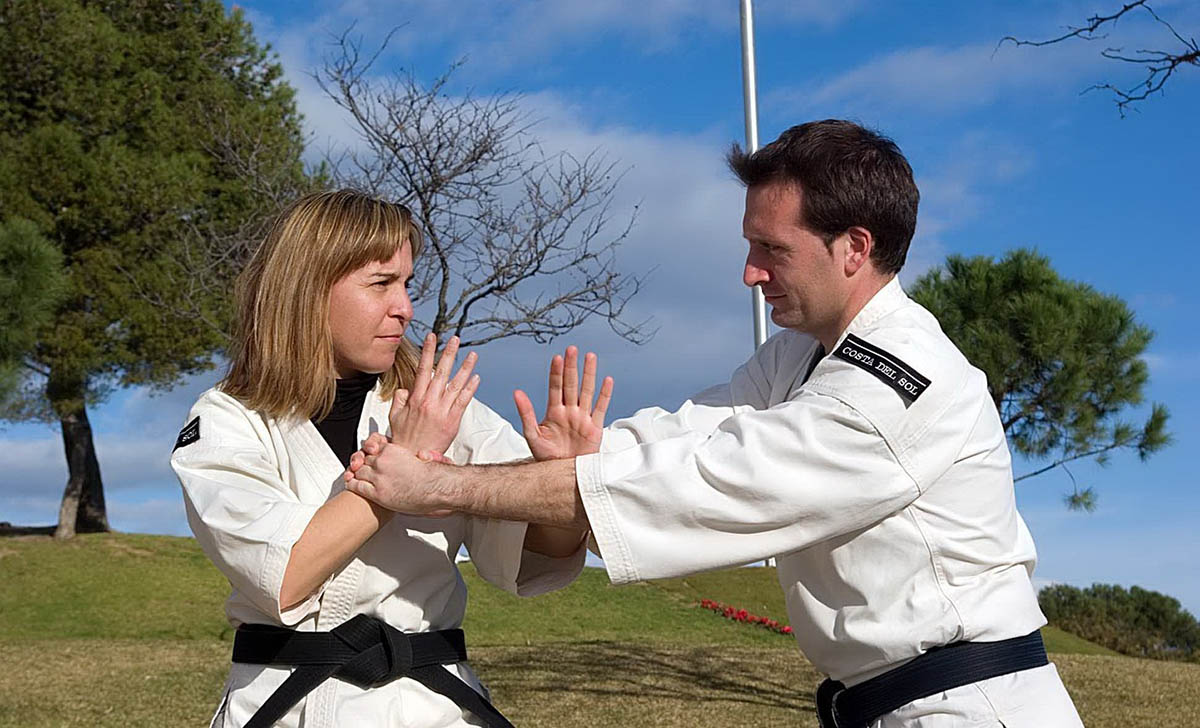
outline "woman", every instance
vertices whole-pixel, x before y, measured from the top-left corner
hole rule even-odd
[[[213,726],[402,726],[415,728],[507,724],[479,695],[483,689],[466,663],[459,627],[465,610],[466,590],[454,562],[461,544],[466,546],[480,575],[497,587],[525,596],[566,586],[582,568],[584,533],[454,515],[438,518],[409,517],[382,509],[343,488],[341,477],[358,445],[372,433],[384,433],[412,448],[439,452],[458,463],[500,461],[529,457],[530,447],[501,417],[472,399],[479,377],[471,375],[474,354],[452,375],[458,340],[450,339],[435,370],[433,336],[427,337],[420,359],[404,335],[413,313],[406,288],[422,239],[406,208],[346,190],[305,196],[284,210],[239,279],[235,338],[228,375],[193,406],[170,461],[182,484],[189,523],[203,549],[232,584],[225,612],[237,630],[234,661]],[[569,421],[531,433],[543,452],[555,451],[547,439],[563,434],[559,448],[570,447]]]

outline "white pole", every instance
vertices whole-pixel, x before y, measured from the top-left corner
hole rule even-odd
[[[743,55],[742,60],[744,98],[746,150],[752,154],[759,148],[758,139],[756,95],[756,81],[752,0],[741,0],[741,31]],[[764,343],[767,337],[767,321],[764,297],[760,286],[753,286],[752,291],[752,301],[754,344],[756,349]]]
[[[746,148],[749,153],[756,152],[759,146],[758,139],[756,93],[756,82],[752,0],[741,0],[741,30],[743,55],[742,59],[745,121]],[[756,349],[764,343],[767,337],[767,322],[764,297],[761,288],[757,285],[752,288],[752,300],[754,344]],[[763,562],[764,566],[771,567],[775,566],[775,558],[768,558]]]

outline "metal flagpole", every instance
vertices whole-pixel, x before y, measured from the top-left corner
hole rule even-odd
[[[740,7],[742,47],[743,53],[742,59],[745,123],[746,148],[749,153],[756,152],[759,146],[758,139],[756,93],[756,78],[755,65],[752,0],[741,0]],[[767,322],[764,296],[760,287],[756,285],[752,289],[752,305],[755,349],[762,345],[767,337]],[[771,567],[775,566],[775,558],[768,558],[763,562],[764,566]]]
[[[756,82],[752,0],[741,0],[740,6],[742,49],[746,149],[750,154],[758,150],[758,139],[756,93]],[[760,286],[753,286],[752,291],[752,305],[755,349],[762,345],[767,337],[767,321],[764,297]]]

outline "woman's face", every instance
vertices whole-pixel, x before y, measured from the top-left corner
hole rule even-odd
[[[348,274],[333,285],[330,296],[329,323],[332,336],[336,374],[340,379],[360,373],[380,373],[390,369],[395,359],[395,354],[413,314],[413,307],[407,292],[407,284],[412,274],[411,248],[406,244],[387,261],[370,263]]]

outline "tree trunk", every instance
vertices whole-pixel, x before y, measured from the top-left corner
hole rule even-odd
[[[78,406],[60,416],[64,446],[69,474],[62,500],[55,537],[61,539],[72,538],[76,533],[109,532],[102,482],[94,445],[91,426],[81,396]]]

